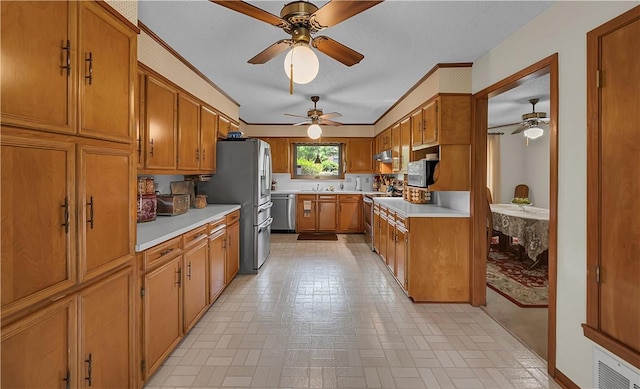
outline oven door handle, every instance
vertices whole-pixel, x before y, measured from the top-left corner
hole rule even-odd
[[[373,200],[365,196],[363,199],[364,202],[367,203],[372,204],[373,202]]]

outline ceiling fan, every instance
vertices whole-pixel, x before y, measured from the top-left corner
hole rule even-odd
[[[322,109],[317,109],[316,105],[320,98],[319,96],[311,96],[311,100],[314,104],[313,109],[308,110],[306,116],[285,113],[284,115],[289,116],[301,118],[305,118],[305,120],[301,122],[293,124],[295,126],[307,124],[313,124],[335,126],[339,126],[343,124],[329,119],[343,116],[339,113],[335,112],[324,114]]]
[[[536,127],[540,124],[547,124],[550,122],[550,118],[547,118],[545,112],[535,112],[535,105],[539,102],[539,98],[533,98],[528,101],[532,104],[532,112],[523,114],[521,122],[511,123],[497,126],[489,127],[491,129],[506,127],[516,125],[520,125],[510,134],[517,134],[531,128]]]
[[[335,25],[376,5],[383,1],[340,1],[336,0],[330,1],[320,8],[307,1],[295,1],[285,4],[280,13],[280,17],[274,15],[244,1],[232,0],[211,0],[212,2],[267,23],[284,30],[292,38],[279,40],[247,61],[252,64],[263,64],[295,45],[311,45],[319,51],[340,62],[347,66],[351,66],[360,62],[365,57],[352,49],[326,36],[317,36],[312,39],[311,35]]]

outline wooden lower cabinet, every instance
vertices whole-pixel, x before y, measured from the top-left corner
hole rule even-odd
[[[386,241],[387,245],[386,252],[386,262],[387,266],[394,276],[396,272],[396,261],[395,222],[395,212],[389,210],[387,214],[387,219],[386,232],[387,236]]]
[[[362,199],[362,195],[358,194],[305,194],[296,196],[296,232],[328,232],[351,233],[363,233]],[[309,210],[305,211],[305,201],[309,206]]]
[[[408,282],[407,275],[408,241],[408,231],[404,227],[397,223],[396,226],[395,252],[396,258],[396,264],[395,275],[396,279],[404,290],[406,291]]]
[[[373,208],[373,218],[372,222],[373,238],[373,246],[375,251],[379,253],[380,251],[380,231],[381,227],[380,208],[379,204],[374,203]]]
[[[208,250],[208,239],[202,237],[195,245],[184,253],[183,260],[183,270],[182,274],[184,309],[184,334],[189,331],[206,310],[209,304],[209,296],[207,290],[207,272]]]
[[[318,198],[317,203],[317,231],[324,232],[335,232],[337,229],[337,215],[338,207],[336,195],[317,195]]]
[[[143,316],[142,324],[143,336],[142,365],[144,379],[148,379],[157,369],[182,338],[181,291],[181,271],[182,255],[178,255],[143,276],[142,285],[144,295],[142,312]]]
[[[239,236],[240,226],[238,221],[237,221],[227,226],[226,241],[227,246],[226,259],[225,284],[228,285],[239,271]]]
[[[343,233],[359,233],[363,232],[363,220],[362,195],[338,195],[338,222],[337,231]]]
[[[316,195],[296,195],[296,232],[315,232],[317,228],[317,204]],[[305,203],[306,203],[308,207],[305,211]]]
[[[2,328],[2,388],[64,388],[68,387],[117,388],[134,387],[135,375],[133,368],[133,336],[134,320],[132,304],[133,292],[133,273],[130,266],[105,279],[97,281],[91,286],[73,295],[60,300]]]

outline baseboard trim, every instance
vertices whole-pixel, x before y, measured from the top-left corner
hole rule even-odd
[[[559,370],[556,368],[554,372],[554,380],[564,388],[567,389],[580,389],[580,387],[576,384]]]

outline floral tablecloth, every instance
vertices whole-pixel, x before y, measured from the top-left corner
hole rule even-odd
[[[491,210],[493,217],[493,229],[501,232],[505,235],[518,238],[519,244],[523,246],[528,257],[535,261],[537,256],[549,248],[549,210],[530,206],[521,207],[513,204],[490,204]]]

